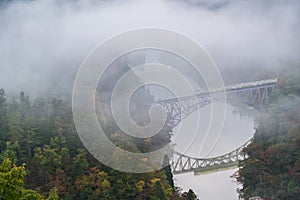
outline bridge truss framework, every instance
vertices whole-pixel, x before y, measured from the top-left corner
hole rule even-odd
[[[252,139],[251,139],[241,146],[231,152],[228,153],[223,155],[211,158],[196,158],[187,156],[176,151],[173,152],[173,156],[171,160],[171,167],[173,171],[174,174],[178,174],[190,172],[194,172],[195,174],[199,174],[203,172],[208,172],[221,169],[225,169],[229,167],[237,166],[239,162],[239,161],[244,160],[248,156],[244,154],[242,150],[251,143]]]
[[[166,122],[166,126],[172,129],[178,125],[185,118],[195,111],[207,105],[218,101],[224,97],[223,91],[225,91],[226,100],[233,100],[237,99],[251,106],[260,111],[264,111],[269,98],[270,93],[273,91],[277,82],[277,79],[271,79],[259,81],[239,84],[227,87],[222,91],[218,90],[207,93],[202,93],[192,96],[170,99],[156,101],[153,103],[162,106],[165,110],[167,115]],[[174,150],[172,159],[171,160],[171,166],[174,174],[177,174],[189,172],[193,172],[197,174],[221,169],[225,169],[229,167],[237,166],[239,162],[247,157],[242,150],[251,143],[252,139],[241,146],[229,153],[219,156],[211,158],[195,158],[180,153]]]
[[[205,106],[223,99],[224,95],[224,91],[227,100],[239,100],[246,104],[251,106],[260,111],[265,110],[264,106],[267,104],[270,94],[275,87],[278,79],[271,79],[267,80],[239,84],[227,87],[222,91],[218,90],[207,93],[201,93],[197,95],[178,98],[169,99],[156,101],[153,104],[162,106],[166,113],[166,126],[167,126],[173,129],[175,127],[184,119],[196,110],[200,109]]]

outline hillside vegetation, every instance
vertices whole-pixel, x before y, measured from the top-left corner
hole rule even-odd
[[[240,195],[246,199],[255,196],[259,196],[265,199],[281,199],[296,200],[300,198],[300,97],[300,67],[287,70],[280,78],[276,89],[271,96],[268,112],[264,114],[258,121],[258,126],[255,133],[253,142],[248,147],[244,149],[244,153],[250,157],[240,163],[240,168],[236,175],[237,179],[244,187],[239,191]]]
[[[191,190],[187,193],[180,193],[178,188],[174,186],[173,177],[170,166],[166,166],[161,170],[149,173],[137,174],[119,172],[101,164],[85,149],[80,141],[73,123],[72,109],[70,102],[57,98],[39,98],[32,100],[23,92],[16,98],[7,97],[1,88],[0,93],[0,164],[0,200],[37,199],[54,198],[65,199],[85,199],[94,200],[98,199],[117,200],[127,199],[146,200],[183,199],[197,199]],[[111,141],[122,148],[137,152],[147,152],[169,142],[170,138],[169,130],[163,131],[155,137],[145,140],[138,140],[123,133],[114,122],[109,107],[110,98],[114,85],[120,76],[130,69],[126,64],[119,63],[108,72],[97,92],[97,110],[99,119],[103,124]],[[137,110],[141,108],[146,95],[143,89],[141,95],[137,94],[132,106]],[[131,160],[115,152],[111,158],[117,161],[123,159]],[[133,115],[139,120],[144,121],[143,116],[139,115]],[[165,156],[165,163],[169,162]]]

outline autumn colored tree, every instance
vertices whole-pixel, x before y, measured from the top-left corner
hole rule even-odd
[[[248,155],[248,158],[240,162],[240,168],[236,175],[237,180],[244,186],[240,191],[240,196],[246,199],[255,196],[259,196],[266,199],[298,199],[300,195],[300,178],[299,174],[300,170],[299,166],[300,160],[300,96],[300,68],[295,68],[290,71],[279,79],[278,85],[271,98],[268,112],[260,117],[258,126],[255,133],[253,142],[249,146],[244,149],[244,153]]]
[[[0,199],[3,200],[44,200],[46,199],[36,191],[32,190],[28,190],[24,188],[24,179],[26,175],[25,165],[19,166],[18,167],[12,164],[12,162],[7,158],[6,157],[0,165]],[[56,189],[55,188],[50,191],[48,198],[46,200],[58,200],[58,195],[57,197]]]

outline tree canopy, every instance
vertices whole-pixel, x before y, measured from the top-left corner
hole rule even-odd
[[[240,163],[240,168],[236,176],[238,181],[243,184],[243,188],[239,191],[241,196],[247,199],[254,196],[259,196],[266,199],[298,199],[300,195],[300,97],[300,68],[293,68],[279,79],[276,90],[274,91],[270,100],[269,110],[258,121],[258,126],[255,133],[253,142],[248,147],[244,149],[244,153],[250,157]]]

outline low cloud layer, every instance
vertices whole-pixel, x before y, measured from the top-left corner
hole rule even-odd
[[[222,71],[236,69],[240,72],[255,68],[275,68],[299,64],[298,57],[300,50],[299,28],[300,6],[297,0],[286,1],[278,0],[271,1],[259,0],[216,0],[212,1],[204,0],[177,1],[173,0],[158,0],[148,1],[144,0],[112,1],[79,0],[75,1],[40,0],[36,1],[13,1],[0,8],[0,86],[6,89],[10,94],[23,90],[34,95],[41,94],[46,91],[54,94],[68,92],[72,87],[74,76],[82,61],[89,51],[100,42],[117,33],[135,28],[148,27],[158,27],[172,29],[188,35],[204,46],[218,65]]]

